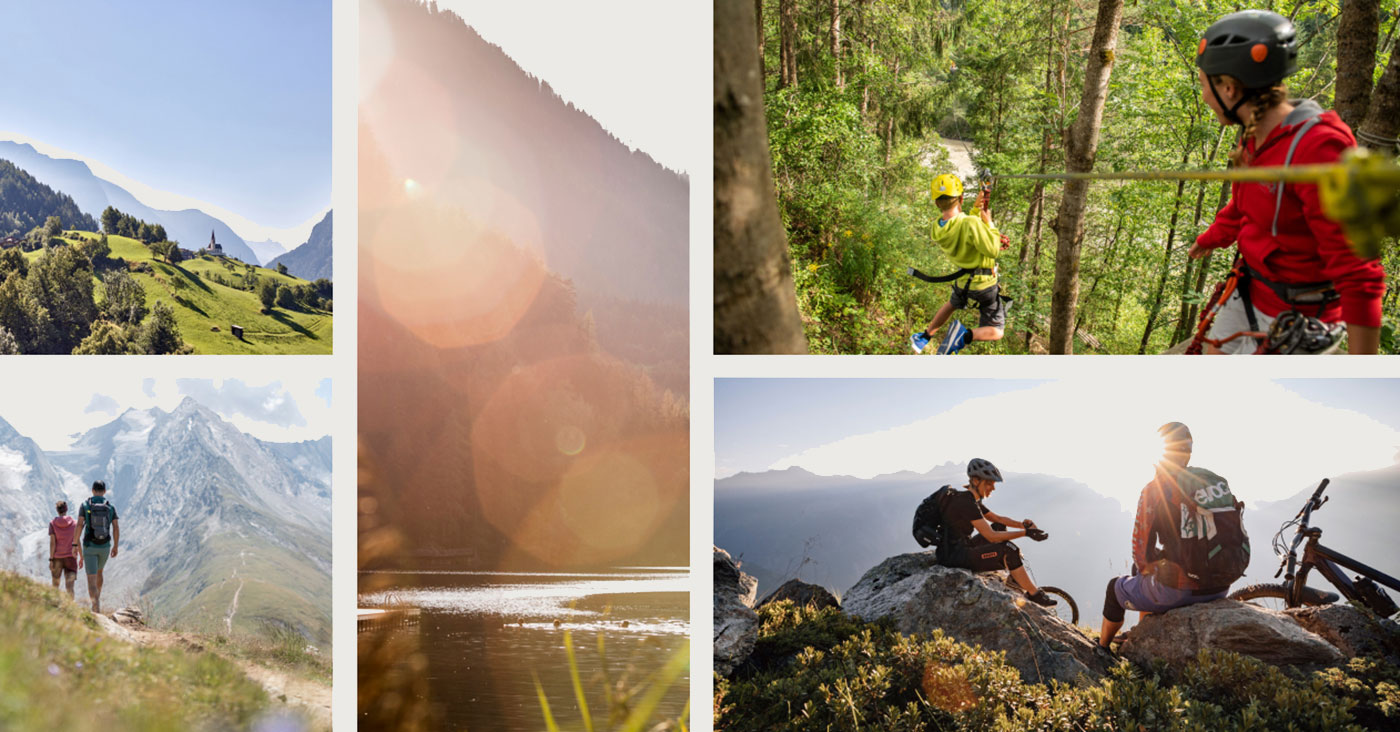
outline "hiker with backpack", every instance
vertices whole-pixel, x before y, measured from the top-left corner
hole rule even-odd
[[[1003,479],[999,470],[988,460],[973,458],[968,465],[969,482],[961,492],[945,485],[925,500],[915,512],[913,536],[924,547],[936,545],[935,556],[939,564],[979,572],[1006,570],[1031,601],[1046,607],[1055,606],[1057,602],[1036,586],[1024,568],[1020,551],[1010,540],[1024,536],[1036,541],[1047,540],[1048,534],[1038,529],[1030,519],[1014,520],[992,512],[982,503]]]
[[[106,498],[107,485],[99,479],[92,484],[92,496],[80,506],[77,531],[82,537],[82,550],[78,566],[86,570],[88,590],[93,613],[100,613],[100,598],[104,580],[103,572],[108,558],[115,558],[118,553],[119,533],[116,509]]]
[[[1176,421],[1158,428],[1165,447],[1163,458],[1157,462],[1155,478],[1141,491],[1134,523],[1132,545],[1134,566],[1132,574],[1113,578],[1107,585],[1099,644],[1107,650],[1124,621],[1125,610],[1154,613],[1226,597],[1230,584],[1242,577],[1249,563],[1249,544],[1242,520],[1243,503],[1236,501],[1224,478],[1204,468],[1189,466],[1193,442],[1188,426]]]
[[[1261,349],[1258,339],[1236,333],[1267,333],[1277,324],[1277,336],[1270,335],[1269,352],[1326,353],[1339,347],[1343,321],[1351,354],[1376,354],[1379,344],[1385,274],[1379,259],[1363,259],[1354,252],[1340,224],[1324,217],[1317,184],[1234,182],[1229,202],[1188,250],[1191,259],[1238,242],[1237,266],[1215,296],[1227,295],[1223,304],[1213,302],[1202,321],[1206,353],[1253,353]],[[1297,42],[1294,24],[1279,14],[1261,10],[1247,10],[1226,15],[1208,28],[1199,43],[1196,61],[1203,99],[1221,124],[1240,125],[1243,131],[1230,158],[1235,168],[1335,163],[1357,143],[1352,131],[1334,111],[1325,111],[1312,100],[1289,100],[1283,80],[1296,71]]]
[[[913,353],[921,353],[944,323],[948,322],[955,311],[975,303],[979,310],[979,326],[971,331],[954,318],[936,352],[941,355],[954,354],[973,341],[996,341],[1003,337],[1006,318],[1006,298],[1001,296],[996,266],[1004,241],[992,222],[987,206],[987,192],[980,193],[975,209],[977,216],[970,216],[962,211],[964,185],[956,175],[945,174],[937,177],[931,184],[931,194],[942,215],[932,228],[932,238],[959,269],[950,275],[931,277],[913,269],[908,270],[911,275],[928,282],[953,282],[950,300],[940,307],[925,331],[913,333],[910,340]]]
[[[49,523],[49,560],[53,587],[58,588],[62,578],[70,599],[74,597],[74,587],[79,567],[75,549],[77,545],[76,520],[68,514],[69,507],[67,501],[61,500],[56,503],[57,516]]]

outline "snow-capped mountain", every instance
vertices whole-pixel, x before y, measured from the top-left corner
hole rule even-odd
[[[36,576],[44,571],[44,539],[54,500],[66,494],[81,501],[93,480],[105,480],[119,517],[121,554],[107,566],[104,604],[146,601],[156,615],[205,630],[256,630],[270,622],[293,627],[317,643],[330,641],[330,438],[294,444],[267,443],[248,435],[190,397],[168,414],[160,409],[129,410],[114,420],[80,435],[68,450],[46,454],[29,439],[0,432],[0,490],[16,485],[4,498],[18,535],[33,537],[18,555],[0,563]]]

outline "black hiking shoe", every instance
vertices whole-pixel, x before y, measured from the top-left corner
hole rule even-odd
[[[1042,590],[1038,590],[1034,595],[1027,595],[1028,599],[1033,602],[1044,607],[1053,607],[1058,604],[1057,600],[1050,597]]]

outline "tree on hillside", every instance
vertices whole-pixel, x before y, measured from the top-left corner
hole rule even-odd
[[[18,343],[10,331],[0,325],[0,355],[20,355]]]
[[[1123,5],[1122,0],[1100,0],[1093,38],[1084,75],[1084,84],[1078,114],[1065,142],[1066,172],[1089,172],[1093,168]],[[1079,292],[1080,260],[1084,214],[1089,186],[1086,181],[1067,181],[1053,227],[1057,238],[1055,278],[1053,287],[1049,351],[1053,354],[1072,354],[1076,309]]]
[[[286,275],[289,272],[285,264],[281,262],[277,262],[276,271],[280,274]]]
[[[49,216],[46,220],[44,227],[45,234],[50,238],[62,236],[63,231],[63,225],[60,217],[56,216]]]
[[[714,6],[714,347],[716,353],[805,353],[806,341],[797,307],[785,232],[777,211],[763,105],[762,75],[755,42],[754,6],[744,0],[716,0]]]
[[[172,307],[159,300],[153,307],[150,317],[141,325],[136,338],[136,345],[140,352],[151,355],[162,355],[188,352],[188,348],[184,345]]]
[[[271,311],[276,302],[277,294],[277,288],[275,283],[268,279],[260,279],[256,281],[256,292],[264,311]]]
[[[103,319],[96,322],[93,326],[90,334],[73,351],[73,355],[124,355],[137,353],[125,329],[110,321]]]
[[[36,305],[46,311],[48,327],[38,334],[36,345],[38,352],[54,354],[69,354],[88,334],[92,321],[96,318],[97,310],[93,297],[93,273],[89,261],[72,247],[50,247],[31,264],[25,286]]]
[[[97,263],[107,257],[110,253],[110,248],[107,237],[104,233],[95,238],[80,238],[76,246],[80,252],[93,264],[95,269]]]
[[[291,289],[285,285],[281,285],[276,288],[275,302],[278,307],[288,310],[293,309],[296,304],[296,299]]]
[[[122,216],[121,212],[114,207],[110,205],[103,210],[101,217],[101,223],[104,232],[108,234],[119,234],[118,228],[121,222]]]
[[[140,283],[125,270],[117,270],[108,274],[103,281],[105,296],[100,310],[104,316],[117,324],[132,325],[139,323],[147,315],[146,294]]]

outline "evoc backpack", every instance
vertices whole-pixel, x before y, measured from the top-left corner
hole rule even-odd
[[[92,543],[101,544],[107,543],[111,540],[112,508],[105,500],[100,503],[89,500],[88,505],[87,527]]]
[[[1178,514],[1175,518],[1178,555],[1175,560],[1183,572],[1203,589],[1225,588],[1244,575],[1250,560],[1249,539],[1242,520],[1244,504],[1236,500],[1224,478],[1204,468],[1188,467],[1176,476]]]
[[[943,517],[943,501],[952,490],[951,486],[945,485],[923,500],[915,512],[913,522],[913,535],[920,546],[926,548],[940,544],[944,532]]]

